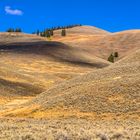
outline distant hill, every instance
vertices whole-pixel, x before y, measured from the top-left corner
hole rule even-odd
[[[66,29],[68,37],[69,36],[72,36],[75,35],[73,36],[78,35],[105,35],[110,34],[110,33],[106,31],[96,27],[92,26],[77,26],[79,27],[75,27],[67,29]],[[54,36],[61,36],[61,31],[63,30],[58,30],[54,31]]]
[[[103,30],[99,29],[95,27],[86,26],[82,26],[80,27],[76,27],[71,29],[67,29],[67,36],[65,37],[58,36],[59,33],[60,35],[60,31],[55,32],[54,35],[55,33],[53,40],[62,42],[66,44],[69,44],[70,46],[79,48],[90,54],[104,59],[107,60],[108,56],[113,52],[118,52],[119,54],[119,59],[121,59],[123,57],[128,55],[131,51],[136,49],[139,48],[140,42],[140,30],[132,30],[115,33],[110,33]]]

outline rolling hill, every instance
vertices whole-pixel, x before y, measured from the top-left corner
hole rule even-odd
[[[118,139],[132,140],[140,138],[140,78],[140,50],[139,46],[140,42],[140,30],[134,30],[126,31],[115,33],[111,33],[94,27],[84,26],[67,29],[67,37],[61,37],[61,30],[55,31],[53,37],[48,39],[34,35],[32,35],[21,33],[0,33],[0,133],[1,131],[0,139],[23,139],[34,139],[67,140],[65,139],[89,140],[93,139],[98,140],[120,140]],[[119,52],[119,57],[114,64],[106,61],[108,56],[115,51]]]
[[[29,96],[41,93],[54,85],[67,80],[75,77],[92,71],[100,68],[100,69],[110,65],[110,63],[103,59],[106,54],[106,58],[111,52],[111,51],[116,50],[119,52],[119,58],[121,59],[127,55],[131,55],[131,52],[138,49],[140,33],[139,30],[135,30],[125,31],[117,33],[110,33],[106,31],[99,29],[95,27],[87,26],[81,26],[79,27],[75,27],[67,30],[67,37],[61,37],[61,30],[55,31],[54,36],[51,41],[46,41],[46,38],[39,37],[35,35],[32,35],[20,33],[0,33],[0,58],[1,56],[0,65],[0,86],[3,91],[1,96],[5,95],[10,96],[16,95]],[[81,45],[75,46],[78,41]],[[115,69],[111,64],[112,69]],[[71,42],[74,43],[72,47]],[[90,43],[88,45],[88,39]],[[116,68],[119,70],[119,67]],[[76,39],[79,38],[79,40]],[[98,73],[98,71],[95,72]]]
[[[119,61],[115,64],[103,69],[78,77],[62,83],[51,88],[41,94],[34,99],[28,104],[28,108],[31,107],[24,115],[22,108],[22,115],[36,117],[53,117],[57,118],[58,117],[65,118],[73,116],[78,118],[80,117],[102,119],[114,119],[118,118],[123,119],[139,119],[140,113],[139,115],[140,103],[139,105],[140,99],[140,62],[139,64],[140,58],[140,49],[130,55]],[[20,111],[15,115],[19,114]]]
[[[98,28],[88,26],[85,26],[81,27],[75,27],[72,29],[67,29],[67,36],[65,37],[60,37],[61,31],[59,31],[59,36],[58,34],[58,30],[55,34],[54,32],[54,36],[53,40],[62,42],[71,46],[79,48],[83,50],[89,54],[89,55],[93,55],[104,59],[107,60],[108,56],[113,52],[118,52],[119,54],[119,59],[128,55],[133,50],[135,50],[139,48],[140,40],[140,30],[131,30],[114,33],[111,33],[100,30],[100,33],[96,33],[98,29]],[[91,31],[94,33],[89,33],[89,31]],[[84,31],[83,32],[83,33],[80,32]],[[92,31],[91,29],[92,27]]]
[[[38,94],[47,89],[51,86],[64,80],[70,79],[80,74],[80,75],[93,70],[96,69],[108,66],[110,63],[102,59],[92,56],[90,56],[85,52],[78,48],[73,48],[60,42],[51,41],[47,41],[43,38],[39,37],[35,35],[31,35],[20,33],[0,33],[0,82],[0,86],[2,90],[2,95],[6,95],[11,97],[15,95],[29,96],[33,95]]]
[[[111,33],[109,32],[93,26],[78,26],[76,27],[75,27],[67,29],[67,35],[72,37],[81,35],[85,36],[85,35],[89,36],[87,35],[107,35]],[[61,30],[56,30],[54,36],[57,37],[61,37]]]

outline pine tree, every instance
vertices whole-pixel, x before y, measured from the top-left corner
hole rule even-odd
[[[108,58],[108,62],[109,61],[113,63],[114,63],[114,56],[111,52],[111,54]]]
[[[42,31],[40,34],[41,37],[44,37],[44,33]]]
[[[50,35],[53,36],[54,34],[53,29],[50,30]]]
[[[54,35],[54,30],[58,30],[61,29],[62,30],[61,34],[62,36],[66,36],[66,29],[73,28],[74,27],[83,26],[80,24],[75,24],[73,25],[61,26],[51,27],[53,28],[48,28],[43,31],[39,33],[40,36],[45,37],[50,37]],[[34,33],[38,34],[37,32]]]
[[[64,28],[61,33],[61,36],[66,36],[66,30]]]
[[[51,37],[50,32],[48,29],[45,33],[45,35],[48,39],[49,38]]]
[[[20,28],[16,28],[15,31],[16,32],[22,32]]]
[[[6,31],[9,32],[14,32],[14,29],[12,28],[10,28]]]
[[[119,56],[118,52],[114,52],[114,57],[119,57]]]
[[[21,32],[23,31],[19,28],[13,29],[14,28],[10,28],[6,31],[9,32]]]
[[[38,29],[36,33],[39,37],[40,34],[40,31]]]
[[[42,31],[42,36],[45,37],[46,37],[46,31],[44,31],[43,33]]]

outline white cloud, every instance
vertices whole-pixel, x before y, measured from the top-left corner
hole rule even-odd
[[[11,9],[11,7],[10,6],[6,6],[5,9],[6,14],[15,15],[19,16],[22,15],[23,15],[23,11],[16,9]]]

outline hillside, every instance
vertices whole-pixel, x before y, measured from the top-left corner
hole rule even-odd
[[[28,96],[38,94],[47,89],[51,86],[55,84],[64,80],[70,79],[78,75],[84,74],[86,72],[92,71],[92,70],[108,66],[110,63],[102,59],[92,56],[90,56],[85,52],[77,48],[73,48],[60,42],[49,41],[45,41],[45,39],[35,35],[31,35],[20,33],[0,33],[0,85],[2,92],[0,96],[4,95],[8,97],[9,96],[13,96],[17,95]]]
[[[139,30],[133,30],[116,33],[110,33],[95,27],[83,26],[72,28],[67,30],[67,35],[65,38],[60,36],[61,31],[59,30],[54,33],[54,37],[48,39],[34,35],[32,35],[21,33],[0,33],[0,133],[1,131],[0,139],[5,140],[17,139],[26,140],[44,139],[55,140],[70,140],[74,139],[79,140],[131,140],[139,140],[140,136],[140,62],[140,55],[139,40],[140,34]],[[114,64],[107,61],[106,60],[112,51],[119,51],[119,58]]]
[[[2,33],[0,33],[0,45],[5,45],[9,43],[13,43],[11,44],[16,43],[23,43],[34,42],[38,42],[44,40],[42,38],[35,35],[33,35],[22,33],[18,33],[10,32],[12,33],[4,32]]]
[[[67,29],[66,29],[67,31],[67,35],[70,36],[74,36],[77,35],[75,36],[81,35],[85,35],[83,36],[88,35],[86,36],[91,35],[106,35],[110,34],[110,33],[106,31],[93,26],[78,26],[80,27],[75,27]],[[61,35],[61,30],[56,30],[54,36],[56,37],[60,37]]]
[[[134,30],[124,31],[116,33],[113,33],[105,32],[101,30],[99,34],[97,32],[96,34],[96,29],[94,26],[92,31],[91,28],[93,27],[85,26],[83,27],[76,27],[72,29],[72,31],[71,33],[71,29],[67,29],[67,35],[66,37],[62,37],[60,36],[61,32],[59,30],[59,37],[58,35],[58,31],[54,33],[54,37],[52,38],[53,40],[62,42],[71,46],[79,48],[91,55],[92,53],[92,55],[105,59],[106,61],[108,57],[112,52],[116,52],[115,51],[119,53],[119,59],[128,55],[133,49],[133,51],[139,47],[140,43],[140,30]],[[89,31],[91,31],[94,33],[89,33]],[[86,31],[83,29],[84,27],[86,30]],[[82,32],[77,32],[80,30]],[[98,28],[97,29],[98,31]]]
[[[118,48],[119,56],[121,50],[125,55],[119,58],[123,57],[126,55],[131,56],[131,51],[137,50],[139,42],[139,36],[140,32],[137,30],[133,30],[116,33],[112,34],[103,30],[94,27],[86,26],[81,26],[68,29],[68,35],[65,37],[58,37],[60,39],[67,40],[67,38],[77,37],[81,39],[79,43],[84,43],[88,45],[83,49],[83,45],[77,47],[69,45],[59,42],[55,41],[46,41],[46,38],[39,37],[35,35],[31,35],[20,33],[0,33],[0,58],[1,56],[0,65],[0,86],[3,91],[1,96],[12,96],[16,97],[16,95],[21,96],[33,96],[42,92],[46,90],[54,85],[64,81],[100,68],[100,69],[105,67],[110,65],[110,63],[94,55],[98,55],[98,50],[100,53],[100,55],[104,53],[108,56],[110,48],[103,48],[102,43],[105,47],[105,43],[110,44],[113,40]],[[85,37],[95,44],[99,43],[99,46],[90,46],[89,48],[87,40],[81,40]],[[120,67],[117,67],[117,63],[115,64],[116,68],[112,65],[109,67],[109,71],[110,71],[114,74],[116,71],[111,69],[117,69],[119,72]],[[101,77],[97,79],[102,78],[102,75],[106,75],[106,73],[100,74],[100,70],[97,70],[93,75],[94,78],[96,78],[95,73]],[[60,35],[60,29],[54,36],[54,40],[57,38],[57,35]],[[121,44],[129,46],[123,48]],[[75,41],[73,38],[70,42]],[[95,38],[93,42],[91,38]],[[132,62],[132,59],[128,60]],[[107,86],[110,83],[106,83]],[[115,48],[113,44],[113,49]],[[121,59],[124,60],[125,58]],[[101,71],[105,72],[104,70]],[[83,81],[83,79],[80,80]]]
[[[23,113],[24,109],[22,110],[22,114],[37,117],[47,117],[47,118],[52,117],[71,117],[71,115],[75,117],[85,117],[101,119],[105,118],[108,119],[108,117],[112,119],[121,118],[126,119],[130,118],[134,118],[139,120],[140,96],[140,62],[139,64],[140,58],[140,50],[137,50],[136,52],[120,61],[115,64],[101,70],[96,71],[92,73],[87,74],[83,76],[78,77],[55,86],[49,89],[48,91],[44,92],[38,96],[32,101],[28,105],[28,109],[31,105],[31,107],[27,112]],[[37,116],[37,114],[41,114],[39,115]]]

